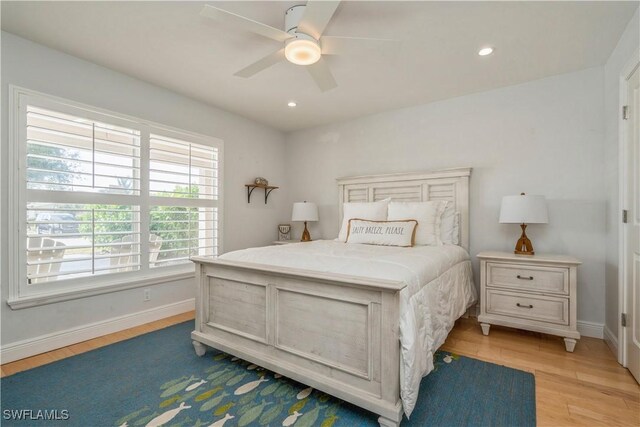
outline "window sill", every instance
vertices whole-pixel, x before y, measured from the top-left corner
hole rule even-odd
[[[192,279],[196,276],[193,270],[181,272],[174,272],[170,274],[160,275],[150,275],[133,280],[131,278],[121,279],[110,283],[106,285],[97,285],[93,287],[86,287],[60,291],[21,296],[14,298],[8,298],[7,303],[12,310],[16,310],[44,305],[110,293],[146,286],[155,285],[168,282],[186,279]]]

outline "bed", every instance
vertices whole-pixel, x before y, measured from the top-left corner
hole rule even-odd
[[[405,412],[409,417],[416,402],[421,378],[433,369],[432,355],[444,342],[455,321],[476,301],[468,252],[469,233],[468,188],[470,169],[453,169],[443,171],[344,178],[338,180],[340,218],[344,202],[381,200],[387,198],[399,201],[447,200],[453,204],[459,218],[459,245],[425,246],[406,248],[350,244],[333,241],[322,241],[246,249],[214,258],[193,257],[197,267],[196,328],[191,335],[197,355],[204,355],[207,345],[224,351],[328,393],[378,414],[380,426],[398,426]]]

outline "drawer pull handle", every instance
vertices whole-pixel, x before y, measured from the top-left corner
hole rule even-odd
[[[519,307],[523,308],[527,308],[532,309],[533,307],[533,305],[523,305],[519,303],[515,304]]]
[[[534,279],[533,276],[523,277],[525,276],[517,275],[517,278],[523,280],[532,280]]]

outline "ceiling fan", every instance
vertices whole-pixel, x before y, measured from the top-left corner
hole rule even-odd
[[[324,36],[323,33],[339,5],[341,1],[330,1],[310,0],[304,5],[297,5],[290,8],[285,12],[285,27],[284,31],[231,12],[206,4],[200,14],[205,17],[233,24],[238,28],[247,31],[284,43],[282,48],[247,66],[234,74],[239,77],[248,78],[285,59],[294,64],[304,66],[322,92],[336,88],[337,84],[323,56],[342,53],[349,44],[356,43],[360,44],[369,43],[388,42],[396,40],[350,37],[342,37]]]

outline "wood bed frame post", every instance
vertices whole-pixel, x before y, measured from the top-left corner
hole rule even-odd
[[[203,287],[204,281],[204,269],[203,265],[199,263],[195,263],[196,290],[195,299],[195,330],[200,332],[201,328],[203,315],[206,313],[203,303],[207,296],[204,291]],[[202,357],[206,352],[206,347],[199,341],[193,339],[192,343],[197,356]]]
[[[400,426],[400,421],[395,421],[381,416],[378,418],[378,422],[381,427],[396,427]]]
[[[400,348],[399,325],[399,292],[391,294],[389,293],[383,294],[382,330],[381,351],[388,348],[398,349],[396,351],[391,351],[382,357],[383,362],[382,379],[382,398],[387,401],[393,402],[395,399],[398,411],[395,417],[381,416],[377,419],[381,427],[395,427],[399,426],[403,416],[402,404],[400,400]]]

